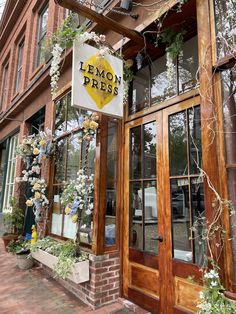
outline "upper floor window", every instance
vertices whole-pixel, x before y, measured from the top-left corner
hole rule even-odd
[[[37,46],[37,51],[36,66],[38,66],[44,61],[43,48],[44,43],[46,36],[47,31],[48,15],[48,6],[46,6],[41,12],[39,15],[38,26]]]
[[[149,62],[149,58],[147,64],[137,72],[133,81],[131,94],[129,108],[129,114],[133,114],[144,109],[155,105],[167,99],[190,90],[196,86],[197,82],[198,57],[197,48],[197,35],[184,43],[183,51],[176,59],[172,66],[171,73],[171,77],[169,76],[170,70],[167,65],[167,59],[166,54],[160,57],[153,62]]]
[[[18,55],[17,62],[16,75],[15,88],[15,92],[18,92],[20,88],[22,73],[22,66],[23,56],[24,44],[24,40],[22,40],[18,46]]]
[[[3,109],[4,105],[5,105],[7,100],[8,84],[9,68],[9,63],[8,63],[4,66],[3,70],[2,83],[2,89],[1,87],[2,95],[1,103],[0,109]]]

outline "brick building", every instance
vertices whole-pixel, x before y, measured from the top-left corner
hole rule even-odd
[[[196,300],[201,289],[201,274],[200,269],[206,249],[196,241],[196,231],[190,231],[199,214],[211,222],[215,208],[216,194],[211,190],[212,184],[223,200],[229,200],[235,206],[235,174],[236,156],[234,147],[235,131],[235,40],[233,7],[221,0],[160,1],[155,4],[147,0],[134,4],[131,11],[120,9],[119,1],[99,1],[92,5],[98,16],[105,15],[120,25],[116,32],[106,19],[91,21],[80,15],[77,24],[84,24],[92,31],[106,35],[106,40],[115,51],[122,51],[125,59],[132,60],[134,73],[123,120],[101,115],[99,132],[89,146],[89,171],[95,174],[95,196],[93,220],[90,224],[89,236],[82,245],[90,254],[90,279],[87,283],[75,284],[68,280],[60,282],[80,298],[94,308],[113,301],[122,296],[154,313],[196,313]],[[60,204],[60,195],[63,189],[63,181],[73,177],[79,169],[83,154],[83,143],[78,145],[76,129],[81,112],[71,107],[72,50],[64,52],[58,91],[52,100],[49,74],[51,58],[45,58],[44,43],[68,15],[68,9],[76,10],[76,1],[58,1],[60,5],[51,0],[16,1],[7,0],[0,24],[0,202],[2,212],[9,207],[10,196],[15,195],[24,207],[24,187],[14,179],[22,175],[22,163],[15,153],[17,145],[25,136],[47,128],[55,132],[59,149],[58,160],[46,160],[43,165],[42,176],[48,183],[48,193],[51,205],[48,233],[55,238],[66,239],[74,238],[76,232]],[[236,292],[236,282],[235,219],[226,206],[222,213],[221,223],[226,231],[226,240],[220,260],[224,285],[229,291]],[[184,43],[181,54],[175,60],[170,78],[166,61],[168,52],[159,37],[169,28],[182,34]],[[34,217],[28,211],[27,221],[29,230]],[[189,283],[188,276],[194,276],[198,283]],[[216,241],[213,250],[218,251]]]

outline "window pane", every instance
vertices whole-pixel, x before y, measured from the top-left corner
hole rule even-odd
[[[65,98],[62,98],[61,100],[57,102],[56,106],[56,110],[55,127],[55,134],[56,136],[60,136],[66,129],[66,107],[67,103]]]
[[[106,199],[106,207],[105,230],[105,245],[112,245],[116,243],[116,199],[117,177],[117,165],[118,153],[117,130],[118,132],[117,123],[110,121],[108,123],[107,154],[107,176]]]
[[[142,191],[141,182],[131,182],[130,185],[130,230],[129,234],[130,236],[129,243],[130,241],[130,246],[138,250],[143,250],[143,231],[142,218],[143,214],[142,197]]]
[[[189,40],[184,43],[183,52],[184,53],[180,54],[178,59],[179,61],[178,67],[179,73],[179,92],[185,92],[195,87],[197,83],[197,77],[196,79],[198,68],[198,47],[197,36],[196,36]]]
[[[203,232],[204,234],[206,220],[205,219],[204,191],[203,184],[203,183],[200,182],[204,180],[199,180],[199,178],[193,178],[195,179],[191,179],[191,189],[192,207],[193,223],[197,221],[197,222],[196,226],[194,223],[193,239],[194,247],[194,255],[195,263],[201,266],[203,265],[204,261],[204,257],[206,253],[206,245],[205,241],[202,240]]]
[[[68,215],[64,215],[64,219],[63,236],[67,238],[74,239],[75,239],[77,231],[77,224],[73,223],[70,216]]]
[[[80,169],[81,157],[81,143],[79,140],[78,134],[74,134],[74,135],[69,138],[68,137],[67,160],[67,172],[66,181],[72,180],[76,179],[78,170]]]
[[[149,81],[150,73],[149,66],[147,66],[138,71],[133,82],[132,95],[132,103],[130,108],[129,109],[129,114],[133,114],[149,106]]]
[[[215,7],[216,25],[218,56],[219,57],[223,57],[233,52],[234,52],[235,48],[236,34],[235,29],[236,22],[235,7],[235,0],[215,0]]]
[[[232,164],[236,163],[236,144],[235,146],[236,140],[236,92],[235,94],[236,86],[236,71],[235,67],[230,70],[228,70],[221,73],[222,83],[223,108],[224,122],[225,146],[226,152],[226,156],[227,164]]]
[[[147,124],[143,125],[143,142],[144,157],[143,155],[144,163],[144,177],[147,178],[155,178],[156,176],[156,122],[152,122]]]
[[[190,173],[193,174],[199,173],[201,171],[197,168],[200,167],[201,169],[202,158],[201,137],[201,123],[200,110],[200,106],[196,107],[195,107],[188,110],[189,133],[189,145],[190,165]]]
[[[131,162],[130,169],[130,178],[132,179],[141,178],[141,128],[140,126],[132,129],[130,133],[130,140],[131,144],[130,149],[131,159],[130,157]]]
[[[157,229],[157,192],[156,181],[148,181],[144,182],[144,220],[145,221],[144,234],[145,239],[144,240],[144,250],[153,253],[157,254],[158,245],[157,236],[158,236]]]
[[[192,262],[193,260],[191,245],[191,241],[189,240],[190,234],[190,226],[189,203],[189,182],[187,178],[186,179],[172,179],[170,183],[171,187],[171,201],[172,223],[172,234],[173,250],[173,254],[174,258]]]
[[[178,175],[184,175],[188,174],[187,163],[187,150],[186,127],[186,112],[180,112],[169,117],[169,142],[170,174],[171,176]]]
[[[73,129],[77,128],[79,125],[79,117],[80,115],[78,110],[71,106],[71,94],[68,94],[65,100],[67,104],[67,122],[66,129],[67,131],[71,131]]]
[[[66,140],[61,140],[58,142],[57,149],[57,154],[55,160],[55,183],[62,183],[66,178],[65,179],[66,171],[66,157],[67,149]]]
[[[229,169],[227,170],[228,178],[228,187],[229,199],[231,203],[232,209],[233,210],[235,210],[236,208],[236,169]],[[234,280],[236,280],[236,249],[235,251],[236,243],[236,215],[234,214],[235,215],[230,215],[231,235],[231,242],[233,259],[234,275]]]
[[[61,235],[62,233],[62,226],[63,212],[63,208],[60,202],[60,195],[62,194],[63,188],[62,186],[57,186],[59,187],[54,187],[53,205],[52,212],[52,217],[51,232],[52,234]]]
[[[177,94],[176,77],[176,65],[173,65],[173,76],[171,80],[171,81],[167,74],[166,59],[166,55],[162,56],[164,57],[159,58],[152,63],[152,70],[151,91],[151,104],[154,105],[160,102]]]

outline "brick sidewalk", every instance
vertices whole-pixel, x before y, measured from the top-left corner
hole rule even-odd
[[[4,251],[2,240],[0,238],[0,313],[3,314],[60,314],[77,314],[90,313],[99,314],[114,313],[118,310],[118,313],[133,313],[128,310],[122,310],[122,306],[120,303],[116,303],[106,306],[94,311],[90,307],[79,300],[66,290],[52,278],[47,275],[41,268],[35,267],[30,270],[21,270],[16,267],[16,257]]]

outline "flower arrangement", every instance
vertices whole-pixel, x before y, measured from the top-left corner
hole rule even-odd
[[[80,141],[84,140],[89,142],[90,141],[93,139],[99,126],[98,122],[99,118],[99,115],[95,112],[90,116],[80,116],[79,120],[79,124],[81,128],[78,134],[79,134],[79,139]]]
[[[28,182],[31,187],[32,196],[26,200],[26,205],[29,207],[33,207],[34,212],[36,221],[40,220],[43,209],[48,207],[49,203],[46,194],[46,190],[47,186],[45,180],[40,178],[42,161],[52,155],[54,151],[54,147],[53,138],[52,134],[50,130],[46,130],[46,132],[40,132],[36,135],[37,134],[30,135],[24,138],[22,142],[17,149],[17,155],[21,157],[25,164],[25,168],[22,172],[23,176],[20,180],[24,182]]]
[[[203,277],[205,285],[205,289],[200,294],[200,303],[196,306],[200,309],[197,314],[229,314],[236,313],[236,303],[232,302],[224,296],[223,292],[224,288],[221,284],[219,274],[216,267],[206,272]]]
[[[91,215],[93,209],[94,185],[93,180],[94,182],[94,176],[92,175],[89,176],[83,172],[85,171],[81,169],[78,173],[78,177],[74,180],[70,181],[66,186],[61,196],[61,201],[65,208],[65,213],[70,216],[73,223],[79,222],[83,211],[86,215]]]

